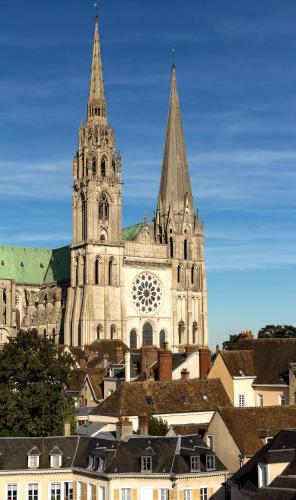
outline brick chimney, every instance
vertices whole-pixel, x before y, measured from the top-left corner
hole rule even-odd
[[[65,422],[64,427],[64,436],[67,437],[71,436],[71,426],[70,422]]]
[[[181,371],[181,379],[184,380],[188,380],[190,375],[190,372],[185,368],[184,367]]]
[[[132,423],[128,418],[120,417],[118,422],[116,424],[116,439],[122,441],[123,441],[130,437],[133,433],[133,427]]]
[[[168,345],[166,342],[163,349],[159,349],[158,354],[158,380],[161,381],[172,380],[172,353],[173,352],[168,349]]]
[[[149,368],[157,361],[158,357],[158,347],[154,346],[145,345],[140,348],[140,357],[141,355],[140,364],[140,369],[141,373],[142,373]]]
[[[123,359],[124,355],[123,353],[123,349],[122,346],[117,346],[115,352],[115,364],[119,364]]]
[[[148,416],[146,415],[141,415],[138,417],[139,427],[139,434],[143,436],[145,436],[149,435],[148,426]]]
[[[206,378],[207,375],[211,367],[211,351],[207,348],[202,348],[200,349],[199,350],[199,377],[202,378]]]

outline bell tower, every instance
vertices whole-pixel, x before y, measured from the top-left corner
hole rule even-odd
[[[115,149],[114,132],[107,119],[107,110],[104,86],[100,43],[98,14],[95,20],[95,25],[86,123],[80,125],[77,151],[74,157],[73,166],[72,223],[73,229],[71,251],[71,285],[68,296],[66,313],[65,342],[70,345],[86,345],[99,338],[116,338],[121,330],[120,319],[120,311],[116,309],[116,303],[120,304],[120,299],[114,296],[120,293],[120,276],[119,269],[122,251],[121,221],[122,213],[121,170],[121,156]],[[107,306],[113,301],[113,309]]]

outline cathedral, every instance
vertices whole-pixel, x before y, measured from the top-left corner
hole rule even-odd
[[[120,155],[116,152],[114,131],[108,121],[102,66],[98,17],[96,17],[86,121],[79,129],[77,150],[73,162],[72,221],[72,240],[71,245],[54,250],[22,247],[0,246],[0,345],[20,329],[37,329],[39,333],[51,337],[57,342],[72,346],[87,346],[97,339],[120,339],[131,348],[137,348],[144,344],[163,346],[166,341],[173,351],[182,350],[187,344],[208,345],[207,312],[207,295],[204,253],[204,229],[194,206],[184,140],[175,68],[173,64],[166,136],[158,199],[151,223],[144,217],[143,222],[122,229],[122,177],[124,173]]]

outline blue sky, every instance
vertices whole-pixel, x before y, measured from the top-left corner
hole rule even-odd
[[[195,202],[205,223],[209,300],[210,341],[212,346],[242,329],[257,330],[267,323],[295,323],[296,241],[296,57],[296,0],[247,0],[188,0],[184,2],[168,0],[100,0],[100,26],[105,81],[109,119],[115,130],[117,145],[123,156],[124,202],[123,220],[125,226],[142,220],[144,208],[151,214],[156,204],[162,158],[170,82],[171,48],[176,50],[177,73],[188,156]],[[1,0],[0,33],[0,214],[0,244],[53,247],[66,245],[71,239],[71,163],[76,146],[79,123],[85,116],[89,77],[94,15],[93,2],[84,0],[53,0],[49,2]]]

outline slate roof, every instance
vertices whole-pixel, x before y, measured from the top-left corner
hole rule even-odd
[[[190,455],[200,455],[201,473],[206,473],[205,455],[214,454],[197,435],[182,437],[164,437],[146,436],[132,437],[125,441],[117,441],[113,439],[103,439],[99,437],[74,436],[68,437],[33,438],[0,438],[0,471],[24,470],[28,468],[27,457],[29,451],[35,447],[41,450],[39,469],[48,469],[50,465],[50,453],[55,446],[61,451],[62,459],[62,468],[78,469],[80,474],[84,472],[80,469],[86,469],[85,473],[89,475],[89,456],[93,456],[96,460],[99,456],[105,460],[104,477],[114,473],[132,475],[141,473],[141,456],[152,456],[152,474],[177,474],[190,473]],[[208,471],[211,475],[215,472],[225,473],[226,469],[216,456],[215,463],[215,471]],[[98,469],[98,463],[95,462],[91,473],[97,475],[103,474]]]
[[[268,407],[258,407],[240,408],[236,407],[219,409],[220,414],[235,442],[243,455],[249,457],[254,455],[262,448],[263,444],[262,438],[275,436],[282,428],[296,428],[296,406],[270,406]]]
[[[83,436],[91,436],[95,435],[101,431],[106,425],[105,423],[99,422],[89,422],[89,421],[84,424],[76,428],[75,434]],[[111,437],[111,432],[110,435]]]
[[[168,381],[156,381],[148,380],[144,382],[125,382],[106,399],[99,404],[90,414],[103,415],[121,416],[142,415],[147,413],[155,415],[157,414],[204,411],[210,411],[220,406],[225,407],[231,406],[229,398],[220,380],[221,379],[194,379],[184,380],[183,379]]]
[[[240,339],[237,344],[236,351],[254,350],[254,357],[255,373],[256,377],[255,384],[282,384],[288,382],[288,376],[289,364],[292,362],[296,362],[296,338],[279,338],[277,339]]]
[[[102,384],[106,369],[102,368],[74,368],[70,373],[68,381],[67,393],[75,393],[79,394],[83,387],[87,375],[88,377],[95,395],[97,401],[103,398]]]
[[[258,463],[283,463],[295,461],[296,451],[296,429],[284,429],[277,434],[272,441],[269,442],[264,446],[240,469],[233,475],[229,481],[238,484],[240,488],[252,492],[256,492],[258,488],[258,471],[257,469]],[[285,498],[283,497],[264,496],[262,497],[255,497],[258,498]],[[287,473],[289,465],[282,474],[282,475]]]

